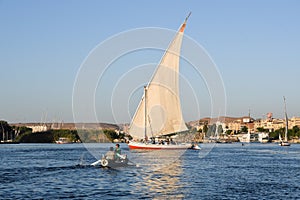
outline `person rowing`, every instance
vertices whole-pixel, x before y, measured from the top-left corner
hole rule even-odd
[[[115,151],[114,150],[115,156],[115,160],[119,160],[120,158],[123,159],[122,155],[121,154],[121,149],[119,144],[116,144]]]

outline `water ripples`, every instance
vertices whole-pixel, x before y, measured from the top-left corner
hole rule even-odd
[[[156,153],[148,154],[144,152],[140,153],[129,152],[128,148],[123,143],[122,150],[140,166],[136,167],[126,167],[114,169],[99,168],[88,166],[96,160],[81,144],[67,145],[39,145],[33,144],[21,145],[6,145],[0,146],[1,159],[0,172],[0,199],[57,199],[61,198],[74,199],[176,199],[297,199],[300,195],[300,189],[299,185],[300,171],[299,157],[300,153],[300,145],[294,145],[284,149],[274,144],[251,144],[243,146],[239,144],[220,144],[212,148],[201,145],[202,149],[210,149],[208,153],[203,152],[201,157],[198,151],[187,151],[178,159],[173,160],[171,154]],[[95,144],[96,152],[103,154],[111,144]]]

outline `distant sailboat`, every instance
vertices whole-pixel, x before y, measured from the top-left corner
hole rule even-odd
[[[164,54],[150,82],[144,88],[144,94],[133,118],[130,126],[129,133],[136,140],[142,140],[145,142],[136,142],[130,141],[128,145],[130,149],[185,149],[190,147],[190,144],[179,144],[170,139],[160,143],[155,142],[155,138],[173,135],[177,133],[186,131],[188,130],[183,119],[182,114],[179,95],[179,68],[180,52],[183,35],[187,20],[189,18],[190,14],[189,14],[180,28]],[[150,137],[152,138],[152,142],[148,142]]]
[[[285,122],[285,133],[284,142],[282,139],[280,133],[279,134],[279,138],[280,142],[279,145],[282,146],[290,146],[290,143],[288,141],[288,135],[287,137],[288,133],[288,118],[286,108],[286,102],[285,97],[283,97],[284,101],[284,106]]]

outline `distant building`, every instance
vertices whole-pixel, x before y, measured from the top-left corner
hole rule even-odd
[[[31,126],[27,126],[25,127],[31,128],[33,133],[36,132],[43,132],[48,130],[47,126],[45,125],[29,125]]]
[[[300,117],[292,117],[289,121],[289,128],[293,128],[294,126],[298,126],[300,129]]]
[[[227,130],[232,130],[232,133],[236,133],[241,131],[243,127],[247,127],[248,128],[248,132],[252,133],[256,133],[258,132],[257,128],[261,128],[266,129],[270,132],[272,132],[285,127],[285,119],[281,119],[271,118],[273,117],[272,113],[268,113],[268,116],[264,119],[258,119],[256,120],[248,116],[236,118],[232,117],[207,118],[204,118],[197,121],[190,122],[189,124],[192,128],[193,127],[197,128],[197,130],[203,130],[203,129],[205,125],[210,126],[214,124],[218,125],[222,125],[223,130],[224,134]],[[288,128],[291,129],[295,126],[298,126],[300,129],[300,117],[293,117],[289,119]],[[261,136],[264,137],[266,136]]]
[[[254,122],[254,127],[257,131],[257,128],[261,128],[268,129],[270,133],[271,132],[272,132],[285,127],[285,123],[286,123],[284,119],[276,119],[272,118],[271,121],[268,117],[267,119],[263,119],[257,120]],[[290,129],[297,124],[300,128],[300,118],[297,118],[295,117],[289,120],[289,129]]]
[[[228,125],[227,125],[229,130],[231,130],[235,132],[241,131],[243,127],[247,127],[248,131],[248,132],[253,133],[251,132],[255,132],[254,123],[255,120],[252,118],[247,116],[247,117],[238,118],[238,119],[228,123]]]

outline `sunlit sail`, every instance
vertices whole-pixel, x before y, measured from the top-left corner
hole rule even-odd
[[[182,25],[181,25],[174,38],[165,52],[153,76],[148,85],[144,87],[144,94],[141,100],[130,125],[129,134],[136,140],[144,139],[146,142],[140,145],[144,148],[162,148],[162,146],[147,144],[148,139],[151,138],[182,132],[188,130],[183,119],[179,95],[179,67],[180,53],[183,35],[187,20],[190,15],[189,14]],[[129,148],[138,148],[137,143],[129,142]],[[165,144],[164,148],[178,148],[174,145],[165,146]],[[180,147],[186,148],[186,145],[181,145]]]

